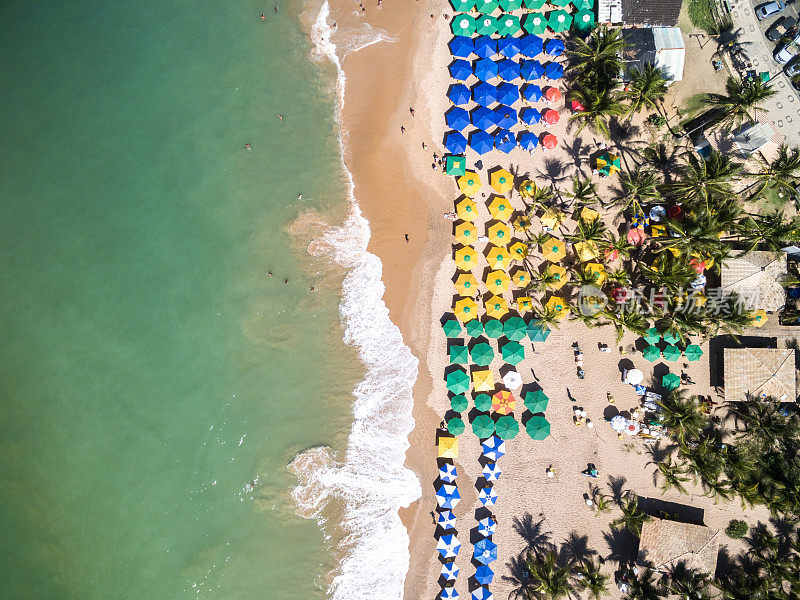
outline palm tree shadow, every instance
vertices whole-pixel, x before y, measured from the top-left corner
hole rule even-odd
[[[673,444],[663,444],[663,440],[659,440],[655,444],[647,446],[646,451],[650,457],[653,464],[656,464],[662,462],[673,453],[677,446]]]
[[[526,553],[523,553],[518,556],[513,557],[507,564],[508,571],[511,575],[503,575],[502,580],[513,585],[513,589],[509,595],[510,598],[516,598],[520,600],[527,600],[529,596],[528,591],[530,580],[526,564]]]
[[[611,553],[605,559],[620,563],[632,560],[635,556],[638,545],[638,539],[626,528],[613,528],[602,534]]]
[[[588,547],[588,535],[580,535],[577,531],[572,531],[562,545],[560,554],[564,564],[571,565],[588,559],[598,553],[594,550]]]
[[[610,137],[623,160],[629,169],[628,160],[638,164],[641,154],[643,142],[640,139],[640,127],[626,121],[621,121],[616,118],[612,118],[609,123],[609,129]]]
[[[608,483],[612,493],[612,498],[618,505],[622,503],[623,490],[624,486],[627,481],[624,476],[620,476],[616,477],[611,474],[608,478]]]
[[[576,137],[571,145],[567,141],[563,144],[573,162],[573,166],[580,174],[582,177],[584,174],[584,166],[590,155],[590,147],[583,144],[583,138],[579,137]]]
[[[557,187],[558,184],[569,178],[567,171],[572,165],[562,163],[560,160],[550,157],[543,160],[543,169],[539,169],[537,176],[537,178],[546,180],[550,182],[552,186]]]
[[[551,532],[543,532],[544,518],[540,519],[538,522],[534,523],[533,517],[530,513],[526,513],[521,519],[515,517],[512,525],[515,531],[527,542],[530,549],[538,552],[555,549],[555,545],[551,542]]]

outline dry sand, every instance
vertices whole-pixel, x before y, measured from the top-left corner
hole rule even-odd
[[[449,17],[453,13],[445,1],[384,0],[379,10],[371,0],[363,17],[355,0],[336,0],[330,14],[340,27],[332,40],[340,46],[352,32],[363,31],[364,21],[394,37],[392,43],[379,43],[347,55],[343,64],[348,79],[343,121],[348,141],[345,159],[355,178],[355,195],[373,231],[369,249],[383,260],[387,307],[420,363],[419,378],[414,390],[416,426],[411,436],[407,463],[422,481],[423,497],[401,515],[411,534],[411,563],[405,589],[407,598],[435,598],[439,592],[440,563],[431,513],[435,508],[436,430],[449,405],[443,374],[448,362],[446,341],[438,320],[453,308],[452,222],[443,218],[459,194],[452,178],[431,169],[432,152],[443,153],[444,114],[447,109]],[[596,483],[610,495],[610,477],[641,496],[660,498],[705,509],[704,524],[722,529],[732,517],[743,518],[738,502],[716,504],[691,485],[689,497],[672,490],[663,495],[652,479],[654,469],[645,444],[635,439],[619,440],[602,417],[607,409],[606,392],[614,393],[618,411],[635,407],[639,401],[632,388],[621,382],[621,365],[630,360],[645,372],[647,383],[655,368],[638,354],[619,355],[613,327],[590,329],[579,323],[566,321],[544,344],[524,342],[526,358],[517,368],[526,385],[537,381],[551,399],[546,415],[552,426],[551,437],[536,443],[523,432],[507,444],[509,453],[498,462],[504,474],[494,486],[500,498],[493,510],[499,523],[494,539],[499,548],[495,580],[490,589],[500,598],[507,598],[520,586],[516,559],[525,549],[548,541],[560,547],[573,532],[605,560],[605,572],[612,573],[618,566],[617,558],[634,556],[637,541],[626,534],[611,534],[609,523],[620,511],[597,515],[584,502],[591,481],[581,473],[591,461],[601,473]],[[487,169],[500,166],[544,184],[550,181],[565,189],[576,171],[589,175],[588,156],[598,149],[596,136],[586,131],[577,136],[567,132],[567,112],[564,98],[555,106],[562,120],[547,130],[559,137],[558,149],[529,154],[518,149],[507,155],[494,151],[482,157],[483,194],[489,195]],[[459,437],[458,486],[463,499],[456,509],[458,535],[463,544],[457,562],[462,570],[455,587],[463,598],[469,598],[468,578],[475,572],[470,563],[478,503],[476,485],[481,473],[479,441],[469,430]],[[684,369],[696,383],[688,388],[692,393],[716,395],[710,387],[708,357]],[[577,340],[584,349],[586,378],[578,379],[571,345]],[[593,429],[573,426],[573,406],[583,407],[597,426]],[[747,520],[767,519],[766,511],[748,511]],[[552,463],[557,477],[548,480],[544,470]],[[484,206],[478,224],[479,230],[490,216]],[[611,354],[598,351],[601,341],[615,349]],[[720,533],[722,542],[735,552],[739,548]],[[621,344],[630,348],[636,339],[626,335]],[[522,210],[522,200],[514,193],[511,203]],[[680,373],[684,362],[671,363],[673,371]],[[606,196],[610,184],[596,179]],[[470,167],[478,157],[471,151],[467,156]],[[575,227],[574,219],[567,221],[565,230]],[[612,216],[604,213],[604,220],[612,226]],[[491,366],[496,373],[501,364],[498,359]],[[613,586],[609,598],[621,596]]]

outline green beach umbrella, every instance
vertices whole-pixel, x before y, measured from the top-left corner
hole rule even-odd
[[[458,435],[462,433],[465,429],[465,425],[463,420],[457,417],[455,417],[450,419],[447,423],[447,428],[450,433],[454,435]]]
[[[565,10],[558,10],[554,11],[550,11],[547,15],[547,24],[554,33],[558,33],[568,31],[572,23],[572,18]]]
[[[499,0],[475,0],[475,9],[480,13],[484,13],[488,15],[495,11],[499,5]]]
[[[596,24],[595,15],[592,10],[581,10],[574,16],[574,20],[573,22],[576,28],[583,31],[588,31],[594,28]]]
[[[480,14],[475,20],[477,33],[481,35],[488,35],[490,36],[497,33],[498,26],[497,19],[487,14]]]
[[[488,343],[482,342],[475,345],[472,349],[470,354],[473,362],[480,366],[488,366],[494,358],[494,351]]]
[[[451,29],[454,35],[459,36],[470,37],[476,32],[476,23],[473,17],[465,14],[457,14],[451,22]]]
[[[477,319],[473,319],[465,325],[465,329],[468,336],[473,337],[477,337],[483,334],[484,331],[482,323]]]
[[[476,409],[482,412],[487,412],[491,410],[492,402],[491,396],[487,394],[482,393],[477,395],[474,400],[475,405]]]
[[[464,156],[449,155],[445,159],[446,175],[463,176],[466,172],[466,160]]]
[[[484,327],[485,333],[488,337],[496,339],[503,335],[504,331],[504,326],[499,320],[495,319],[491,319],[486,322]]]
[[[661,353],[658,347],[654,345],[650,344],[643,349],[642,354],[645,359],[651,362],[657,361],[660,357]]]
[[[578,11],[593,11],[594,5],[594,0],[573,0],[573,3]]]
[[[499,0],[500,8],[504,11],[508,12],[522,8],[523,4],[523,0]]]
[[[539,413],[545,411],[549,403],[549,399],[543,390],[533,390],[535,391],[530,391],[525,394],[524,403],[525,407],[532,413]]]
[[[676,361],[681,356],[681,352],[679,348],[674,345],[670,344],[664,347],[663,354],[665,359],[669,361]]]
[[[645,333],[643,337],[649,344],[655,344],[659,342],[661,338],[661,336],[656,327],[650,327]]]
[[[510,340],[515,341],[520,341],[526,337],[527,323],[520,317],[510,317],[505,323],[503,327],[505,336]]]
[[[462,330],[460,323],[454,319],[450,319],[445,321],[442,326],[446,336],[449,338],[454,338],[459,336]]]
[[[472,423],[472,429],[474,434],[481,439],[489,438],[495,431],[495,422],[487,415],[479,415]]]
[[[680,377],[674,373],[668,373],[662,377],[662,384],[665,389],[669,390],[673,390],[678,388],[680,384]]]
[[[501,352],[504,361],[513,365],[517,364],[525,358],[523,346],[516,342],[512,341],[505,344],[502,348]]]
[[[455,11],[464,12],[469,12],[474,6],[476,0],[450,0],[451,5]]]
[[[703,350],[699,346],[695,344],[690,344],[685,348],[684,353],[685,356],[688,361],[698,361],[703,354]]]
[[[502,36],[512,36],[518,32],[521,26],[519,17],[508,14],[504,14],[497,18],[498,28],[498,34]]]
[[[536,321],[531,321],[526,330],[527,335],[532,342],[542,342],[546,341],[551,332],[549,328],[546,324]]]
[[[572,2],[572,0],[548,0],[549,3],[553,6],[564,8],[568,7]]]
[[[533,416],[528,421],[525,426],[526,431],[533,440],[543,440],[550,435],[550,423],[543,416]]]
[[[668,330],[668,331],[664,333],[663,337],[665,341],[669,344],[676,344],[681,341],[681,337],[676,331],[672,330]]]
[[[460,369],[458,369],[449,373],[446,377],[446,383],[447,389],[455,394],[463,394],[469,390],[470,378],[466,372]]]
[[[525,4],[528,9],[534,10],[538,10],[542,8],[547,0],[525,0]]]
[[[451,398],[450,403],[452,409],[456,412],[462,412],[468,408],[468,401],[464,395],[456,395]]]
[[[467,364],[469,361],[468,347],[461,345],[454,345],[450,346],[449,355],[450,362],[454,364]]]
[[[514,438],[519,432],[519,424],[512,416],[507,415],[499,418],[496,423],[495,426],[496,433],[498,437],[504,440],[509,440]]]
[[[547,20],[543,13],[530,13],[525,17],[524,28],[528,33],[539,35],[544,33],[547,28]]]

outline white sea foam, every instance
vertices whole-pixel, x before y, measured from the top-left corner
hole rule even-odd
[[[344,160],[344,141],[340,138],[343,168],[348,179],[350,211],[344,225],[325,231],[315,246],[325,250],[332,259],[347,269],[340,308],[345,342],[356,347],[366,368],[365,378],[354,390],[353,423],[344,462],[336,463],[323,448],[306,451],[296,458],[292,466],[301,481],[292,493],[299,513],[310,518],[319,517],[328,502],[334,499],[342,502],[344,538],[342,544],[344,554],[329,591],[334,600],[401,600],[409,562],[409,538],[398,514],[399,508],[406,507],[421,496],[421,486],[414,473],[404,466],[409,434],[414,426],[412,390],[417,374],[418,361],[403,342],[401,331],[391,322],[383,299],[382,264],[379,258],[367,251],[370,229],[353,194],[354,183]],[[337,90],[340,110],[344,100],[345,77],[336,45],[331,42],[331,29],[328,24],[329,8],[326,0],[311,30],[315,54],[329,58],[337,67]],[[369,30],[371,34],[351,41],[347,50],[352,51],[389,38],[385,34]]]

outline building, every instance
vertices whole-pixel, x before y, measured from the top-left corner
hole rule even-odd
[[[616,25],[626,24],[645,27],[660,26],[672,27],[677,24],[683,0],[598,0],[598,22]]]
[[[672,81],[681,81],[683,74],[686,48],[681,31],[678,27],[646,27],[642,28],[626,28],[622,31],[627,47],[622,57],[628,73],[634,67],[640,69],[651,63],[663,71],[667,80]]]
[[[787,273],[787,259],[784,253],[776,254],[763,251],[754,251],[743,256],[730,259],[724,262],[721,271],[721,290],[726,295],[732,293],[738,294],[746,305],[754,310],[761,309],[773,312],[784,306],[785,302],[785,293],[782,282]]]
[[[748,396],[765,397],[773,397],[783,402],[795,402],[797,397],[796,389],[795,349],[759,348],[724,348],[723,353],[723,362],[725,401],[745,401]]]
[[[639,542],[638,563],[660,572],[669,572],[676,563],[683,561],[690,567],[708,573],[713,579],[716,569],[719,532],[705,526],[652,517],[644,522]]]

